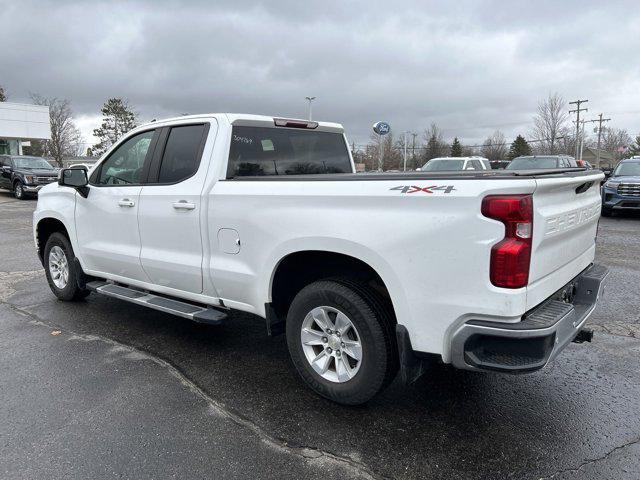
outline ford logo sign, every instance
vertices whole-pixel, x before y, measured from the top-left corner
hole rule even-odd
[[[381,122],[376,122],[373,126],[373,130],[376,134],[381,135],[385,135],[389,133],[391,129],[390,125],[388,123],[380,121]]]

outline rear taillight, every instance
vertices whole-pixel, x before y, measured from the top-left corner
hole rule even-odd
[[[484,198],[482,202],[481,211],[484,216],[502,222],[505,226],[505,238],[492,247],[490,265],[490,279],[492,284],[498,287],[509,288],[519,288],[524,287],[528,284],[533,228],[533,201],[531,195],[491,195]]]

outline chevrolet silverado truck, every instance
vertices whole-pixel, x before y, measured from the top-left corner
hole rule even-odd
[[[22,200],[31,195],[35,195],[45,185],[57,181],[58,175],[58,170],[49,164],[44,158],[27,156],[0,155],[0,187],[12,191],[16,199]]]
[[[589,339],[583,327],[603,289],[607,269],[594,265],[595,239],[601,204],[599,185],[603,173],[576,168],[523,171],[414,172],[407,174],[356,174],[344,132],[340,124],[237,114],[211,114],[158,121],[136,128],[115,144],[92,169],[63,169],[57,183],[41,188],[33,223],[35,243],[52,292],[62,301],[80,300],[93,292],[211,325],[234,320],[228,310],[247,311],[265,319],[268,334],[285,333],[292,362],[306,384],[317,393],[342,404],[365,403],[398,376],[410,383],[437,360],[462,369],[517,373],[531,372],[546,366],[569,342]]]

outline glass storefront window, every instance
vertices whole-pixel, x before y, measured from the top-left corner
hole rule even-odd
[[[0,154],[17,155],[19,154],[19,149],[18,140],[6,139],[0,139]]]

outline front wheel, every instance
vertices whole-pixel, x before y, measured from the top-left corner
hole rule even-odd
[[[24,186],[23,186],[22,182],[18,181],[17,181],[14,186],[14,194],[15,198],[20,200],[24,200],[25,198]]]
[[[44,264],[46,277],[51,290],[58,299],[65,301],[70,301],[82,299],[89,295],[90,291],[79,287],[76,280],[78,277],[78,267],[74,260],[75,257],[70,243],[66,236],[57,232],[51,235],[46,243],[44,251]]]
[[[397,370],[397,354],[387,314],[381,305],[365,287],[346,281],[321,280],[313,283],[302,289],[295,297],[289,309],[286,324],[288,348],[295,367],[308,386],[319,394],[340,404],[353,405],[365,403],[385,387],[393,378]]]

